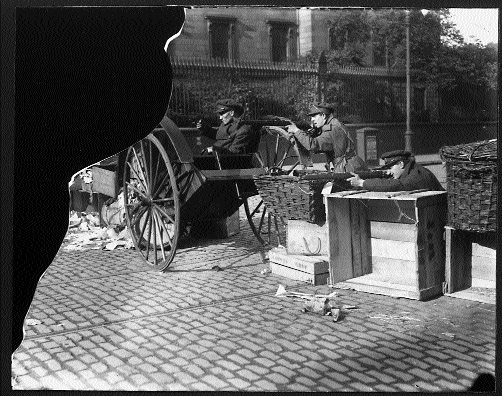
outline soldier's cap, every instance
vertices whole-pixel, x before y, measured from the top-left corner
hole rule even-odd
[[[400,161],[404,161],[409,160],[412,155],[409,151],[401,150],[394,150],[396,151],[387,152],[382,154],[381,158],[383,159],[385,163],[380,169],[387,169],[391,167],[396,163]]]
[[[242,111],[242,107],[239,103],[234,100],[230,99],[221,99],[216,102],[216,112],[220,114],[233,110]]]
[[[307,112],[307,116],[313,116],[320,113],[330,114],[334,112],[334,106],[330,104],[322,102],[315,102],[310,108],[308,114]]]

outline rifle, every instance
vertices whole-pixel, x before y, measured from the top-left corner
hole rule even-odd
[[[283,117],[269,115],[261,119],[252,120],[250,119],[240,119],[241,124],[259,127],[273,126],[276,127],[284,127],[293,123],[293,121]],[[294,122],[299,128],[308,132],[313,128],[307,121],[299,120]],[[216,126],[213,122],[214,120],[207,117],[202,117],[204,118],[199,119],[204,125],[211,126]],[[193,121],[192,125],[196,125],[198,121]]]
[[[283,127],[290,125],[293,123],[301,129],[309,132],[312,128],[311,124],[307,122],[302,120],[298,121],[292,121],[288,119],[283,117],[273,116],[266,116],[262,119],[255,120],[241,119],[240,121],[242,124],[254,126],[264,127],[268,126]]]
[[[309,171],[295,170],[293,173],[294,176],[299,176],[303,180],[313,180],[340,181],[345,181],[349,178],[354,176],[350,173],[339,173],[331,172],[313,173],[309,173]],[[379,170],[371,171],[352,172],[358,175],[362,179],[385,178],[389,178],[392,176],[385,171]]]

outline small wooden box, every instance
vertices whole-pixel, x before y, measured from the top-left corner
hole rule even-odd
[[[497,243],[496,232],[479,233],[460,230],[445,226],[446,247],[445,284],[444,293],[455,297],[495,304],[496,272],[496,247]],[[493,293],[481,293],[473,288],[493,289]]]
[[[283,248],[274,248],[269,251],[269,256],[270,266],[272,273],[292,279],[307,282],[316,285],[326,285],[329,277],[329,271],[328,256],[310,256],[290,254]]]
[[[327,240],[328,242],[327,227],[326,223],[320,225],[302,220],[288,220],[287,227],[287,252],[291,254],[312,254],[327,255],[328,251]]]
[[[116,172],[95,166],[92,169],[92,191],[100,193],[106,195],[113,198],[116,198],[118,193],[118,184]]]
[[[473,285],[477,284],[481,286],[495,288],[496,276],[496,249],[491,247],[484,246],[477,243],[472,243],[472,275]]]
[[[394,193],[372,192],[349,194],[339,193],[325,194],[327,217],[329,249],[330,279],[332,285],[341,282],[356,290],[407,298],[423,300],[434,297],[443,293],[444,269],[445,257],[443,235],[447,212],[446,193],[430,191],[418,193]]]

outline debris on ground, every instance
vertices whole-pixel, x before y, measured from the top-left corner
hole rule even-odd
[[[338,308],[331,308],[330,313],[333,318],[333,321],[336,322],[340,320],[341,318],[341,310]]]
[[[318,298],[330,298],[334,297],[338,295],[338,293],[334,292],[328,295],[318,294],[312,294],[286,291],[285,287],[283,285],[279,285],[278,289],[275,295],[277,297],[294,297],[308,299],[312,299],[313,297]]]
[[[331,311],[332,305],[331,307],[331,302],[329,298],[325,298],[313,297],[310,300],[306,301],[303,310],[303,312],[307,312],[320,313],[323,315],[327,315]]]
[[[404,325],[414,327],[423,327],[422,320],[417,318],[412,317],[407,315],[402,315],[404,312],[400,314],[388,314],[380,313],[372,315],[368,315],[368,318],[373,319],[381,320],[381,321],[395,325]]]
[[[113,225],[115,226],[120,225],[125,226],[125,205],[124,196],[123,192],[120,192],[115,200],[111,199],[103,204],[101,211],[101,215],[103,222],[107,225]]]
[[[110,250],[121,248],[129,249],[134,248],[134,244],[130,236],[127,226],[121,225],[111,225],[100,227],[99,213],[90,213],[82,212],[78,213],[73,210],[70,215],[68,232],[63,243],[62,249],[67,250],[101,249]]]
[[[348,310],[355,309],[358,307],[351,305],[340,305],[336,303],[334,299],[339,294],[335,292],[327,295],[319,294],[311,294],[287,291],[283,285],[279,285],[278,289],[275,295],[277,297],[289,297],[306,299],[302,312],[308,312],[317,313],[326,316],[332,316],[334,322],[339,321]]]

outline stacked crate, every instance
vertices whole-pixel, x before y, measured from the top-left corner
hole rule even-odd
[[[446,146],[441,148],[440,153],[442,160],[446,162],[448,213],[448,222],[445,228],[446,246],[446,270],[445,293],[457,297],[470,299],[495,304],[496,267],[497,225],[498,160],[497,139],[493,139],[454,146]],[[479,293],[474,288],[486,289]],[[486,299],[486,291],[491,297]]]
[[[304,220],[288,220],[287,225],[287,247],[279,247],[272,249],[269,253],[270,268],[272,273],[292,279],[306,282],[316,285],[327,285],[329,277],[329,268],[327,239],[327,228],[325,223],[321,224],[310,223]]]

